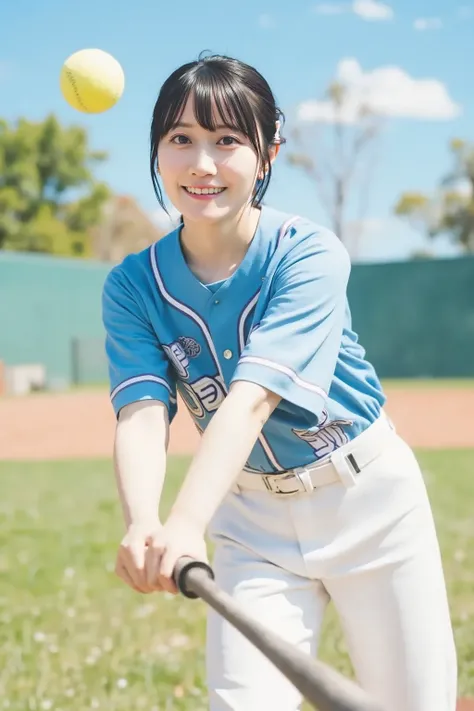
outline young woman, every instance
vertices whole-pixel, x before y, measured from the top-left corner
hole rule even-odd
[[[359,683],[389,711],[455,711],[456,658],[439,546],[424,482],[413,453],[383,413],[384,396],[375,373],[353,331],[346,296],[350,267],[348,255],[335,234],[307,219],[286,214],[262,204],[281,142],[281,114],[266,80],[253,68],[235,59],[213,55],[182,66],[166,80],[156,101],[151,128],[151,172],[158,199],[164,205],[161,186],[182,217],[179,227],[141,253],[130,255],[110,272],[104,288],[103,309],[111,383],[111,399],[117,417],[115,465],[127,530],[117,556],[117,575],[142,594],[162,590],[176,592],[172,579],[175,562],[183,554],[206,560],[206,532],[215,544],[213,566],[218,584],[293,645],[315,655],[325,607],[331,599],[338,612]],[[229,625],[211,611],[208,626],[207,658],[210,711],[296,711],[302,703],[298,693],[274,667]],[[169,424],[176,412],[178,392],[203,436],[166,523],[161,524],[157,513],[165,474]]]

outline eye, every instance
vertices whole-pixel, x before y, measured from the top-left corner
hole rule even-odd
[[[230,136],[225,136],[220,139],[219,143],[223,142],[222,145],[229,146],[235,145],[236,144],[240,144],[240,142],[236,137],[232,136],[228,135]]]
[[[171,143],[175,143],[177,145],[185,145],[189,140],[185,135],[181,134],[172,137],[170,140]]]

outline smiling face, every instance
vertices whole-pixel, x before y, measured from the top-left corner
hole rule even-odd
[[[217,221],[230,218],[242,212],[246,207],[250,207],[260,169],[258,156],[250,140],[236,128],[226,125],[214,106],[213,110],[215,130],[208,130],[200,125],[196,119],[193,96],[190,95],[177,122],[161,140],[158,149],[158,166],[164,189],[176,209],[189,221]]]

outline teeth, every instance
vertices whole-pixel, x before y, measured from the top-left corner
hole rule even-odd
[[[199,188],[185,187],[186,191],[192,194],[202,195],[213,194],[218,194],[222,192],[225,188],[205,188],[201,189]]]

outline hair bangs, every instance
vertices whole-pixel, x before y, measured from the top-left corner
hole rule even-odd
[[[159,141],[171,131],[179,122],[183,113],[189,96],[191,92],[191,87],[185,88],[181,93],[174,92],[167,102],[163,102],[163,111],[160,118],[159,124],[156,125],[155,131],[151,131],[155,133],[155,138]]]
[[[251,142],[260,157],[261,154],[258,125],[255,118],[254,109],[249,100],[246,88],[238,83],[229,81],[223,74],[215,75],[211,72],[205,70],[199,76],[192,90],[195,118],[199,125],[208,131],[215,131],[219,125],[224,125],[246,136]]]

